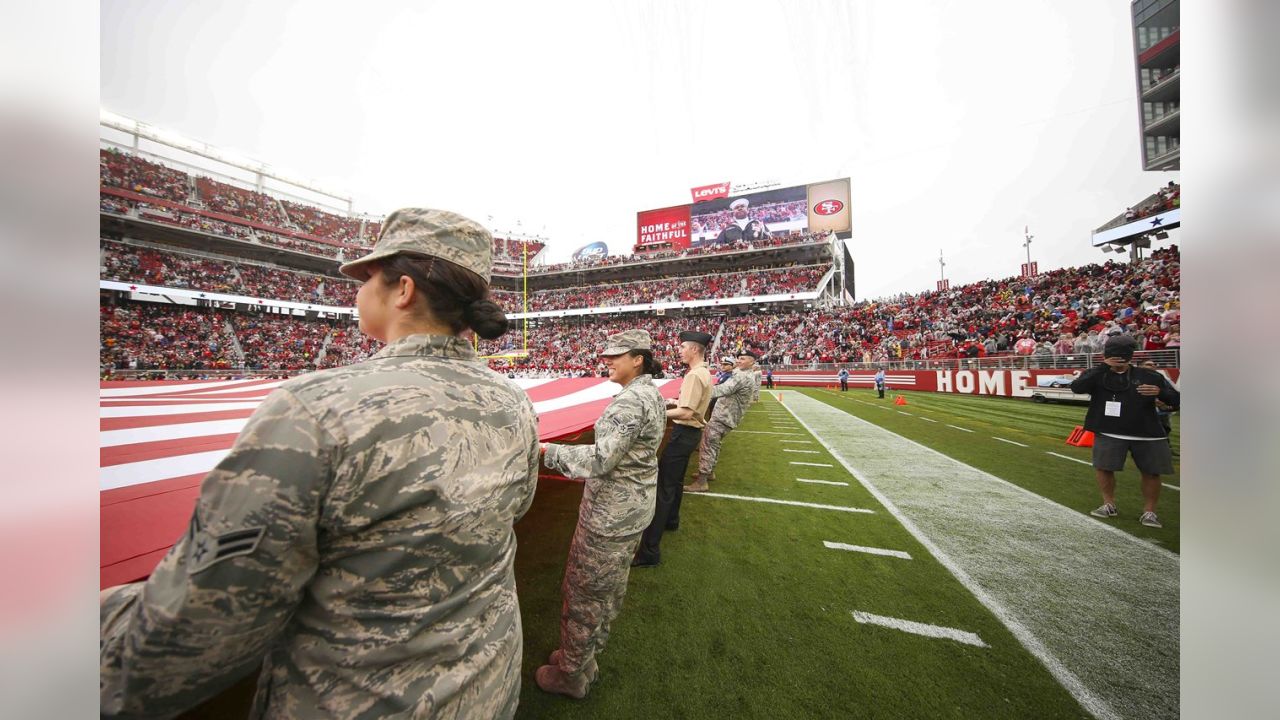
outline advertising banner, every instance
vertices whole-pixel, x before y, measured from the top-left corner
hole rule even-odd
[[[730,193],[730,182],[724,182],[710,185],[695,187],[691,189],[692,198],[694,203],[704,202],[721,198],[728,197]]]
[[[686,249],[690,243],[690,207],[685,205],[661,209],[638,212],[638,228],[637,249],[647,246],[669,243],[672,249]]]
[[[824,233],[828,232],[845,233],[851,231],[850,202],[850,180],[846,178],[808,185],[808,230],[813,233]]]

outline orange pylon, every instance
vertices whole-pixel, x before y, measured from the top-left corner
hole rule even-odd
[[[1086,431],[1082,426],[1075,426],[1073,430],[1067,439],[1066,444],[1078,447],[1093,447],[1094,443],[1094,433],[1090,431]]]
[[[900,395],[895,398],[894,404],[900,406],[904,406],[908,404],[904,397]]]

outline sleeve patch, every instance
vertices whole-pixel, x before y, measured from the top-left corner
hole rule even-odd
[[[192,536],[188,554],[188,575],[194,575],[224,560],[250,554],[255,551],[265,531],[265,526],[232,531],[219,535],[210,534],[199,522],[198,517],[193,524],[191,531]]]

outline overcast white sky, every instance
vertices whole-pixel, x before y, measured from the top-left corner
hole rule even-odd
[[[687,203],[694,185],[776,179],[788,185],[848,176],[852,179],[853,252],[859,299],[934,288],[941,249],[953,284],[1016,274],[1025,258],[1022,227],[1031,225],[1033,258],[1042,270],[1106,259],[1089,245],[1089,231],[1178,175],[1141,172],[1128,0],[835,1],[573,2],[175,2],[171,0],[104,0],[101,4],[101,105],[106,109],[228,149],[353,194],[357,210],[380,214],[408,205],[455,209],[498,230],[520,227],[549,237],[557,260],[588,241],[605,240],[613,252],[630,252],[637,210]]]

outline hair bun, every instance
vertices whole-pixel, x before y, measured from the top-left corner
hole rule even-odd
[[[467,323],[478,336],[485,339],[495,339],[505,333],[509,327],[509,321],[501,307],[491,300],[486,298],[473,301],[464,307],[464,317]]]

